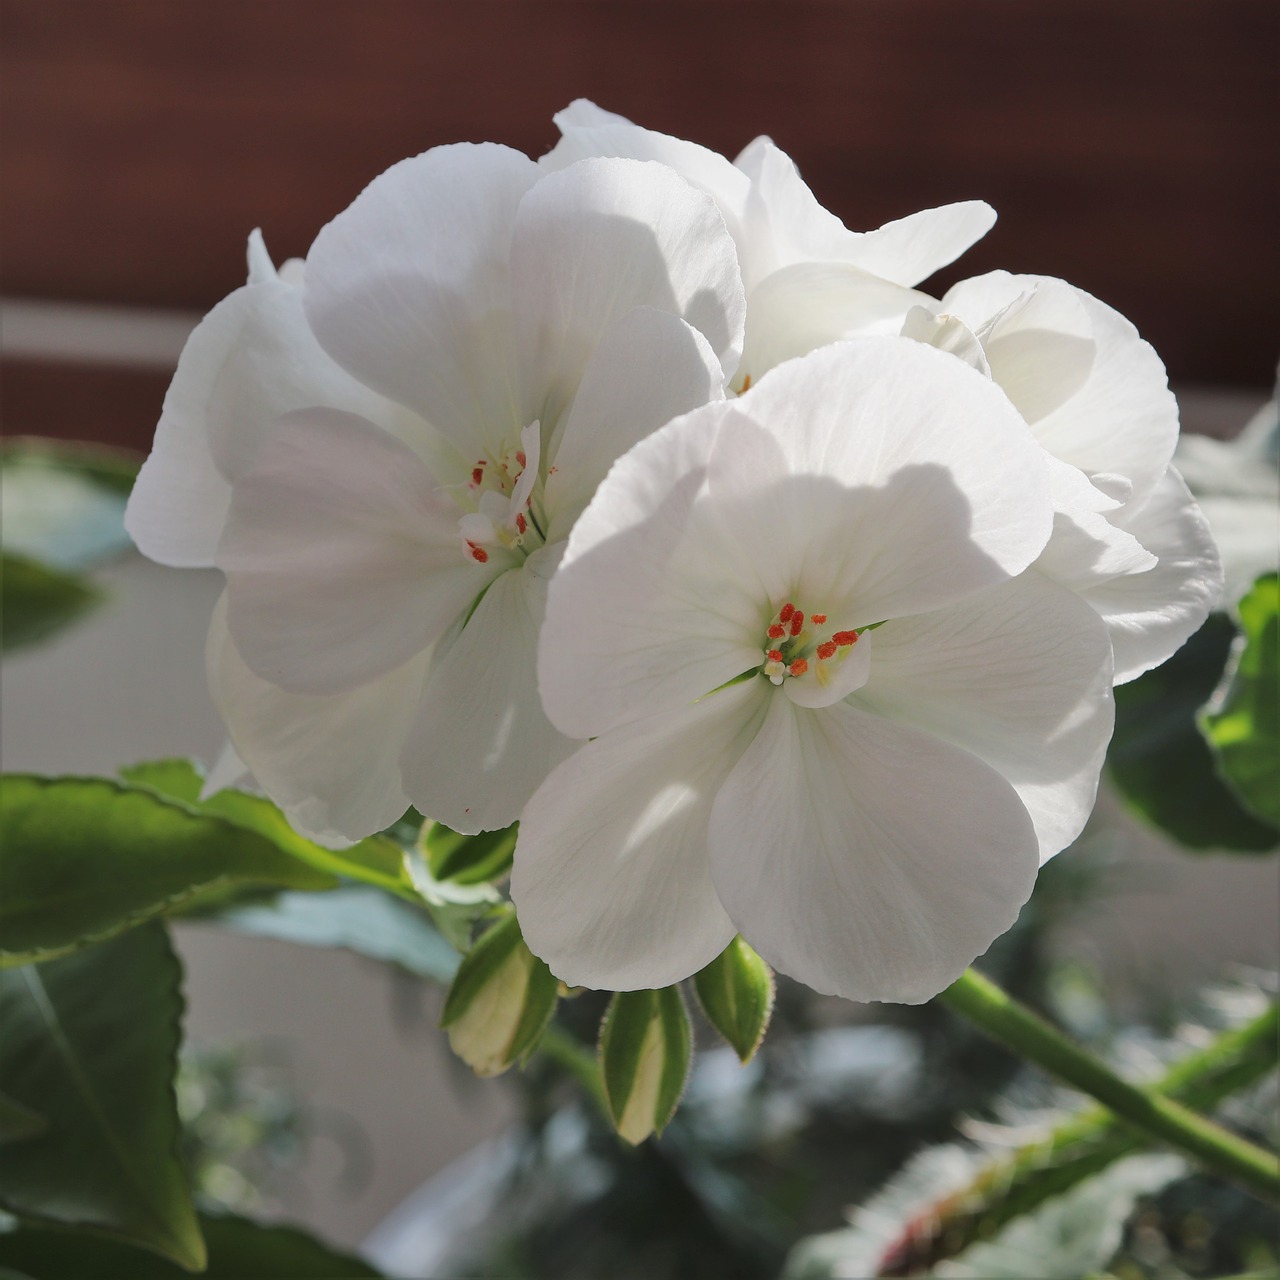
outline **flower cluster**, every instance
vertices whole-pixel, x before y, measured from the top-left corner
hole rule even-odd
[[[442,146],[390,168],[321,232],[306,259],[274,267],[257,233],[250,239],[248,283],[210,312],[185,349],[127,516],[139,548],[165,565],[219,567],[227,579],[208,644],[209,682],[240,762],[303,831],[336,842],[388,827],[410,805],[463,833],[520,824],[511,889],[527,945],[565,982],[621,990],[667,986],[701,970],[739,933],[772,965],[820,990],[858,999],[927,1000],[1013,922],[1041,863],[1075,839],[1090,811],[1112,723],[1111,687],[1167,659],[1215,604],[1221,572],[1203,520],[1171,464],[1178,418],[1158,357],[1117,312],[1060,280],[998,272],[960,283],[939,300],[915,287],[989,230],[995,214],[980,201],[946,206],[858,234],[820,206],[787,156],[762,137],[734,161],[579,102],[557,117],[563,139],[538,162],[499,145]]]

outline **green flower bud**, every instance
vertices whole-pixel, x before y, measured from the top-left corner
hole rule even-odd
[[[525,1061],[536,1047],[553,1014],[558,996],[558,981],[524,943],[515,914],[511,913],[481,936],[464,957],[449,992],[441,1018],[441,1026],[447,1030],[453,1051],[481,1077],[499,1075],[517,1061]]]
[[[691,1036],[689,1020],[679,987],[616,993],[602,1023],[600,1046],[601,1076],[610,1113],[620,1137],[636,1146],[655,1131],[660,1132],[674,1115],[687,1080],[691,1059]]]
[[[694,983],[699,1002],[708,1020],[736,1052],[744,1064],[750,1060],[763,1040],[772,1013],[776,986],[772,970],[739,936],[735,936],[723,952],[695,976]]]

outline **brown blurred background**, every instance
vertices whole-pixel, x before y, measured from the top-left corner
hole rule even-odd
[[[245,234],[260,225],[276,258],[304,253],[318,229],[389,163],[443,141],[495,139],[538,155],[555,141],[552,112],[580,94],[647,124],[731,153],[766,131],[795,158],[820,199],[857,229],[945,201],[980,196],[996,205],[1001,221],[952,276],[1002,267],[1063,275],[1126,312],[1163,355],[1175,382],[1265,386],[1276,362],[1277,199],[1275,93],[1280,7],[1272,0],[846,0],[842,3],[669,0],[458,0],[3,0],[3,291],[6,296],[203,311],[242,281]],[[20,341],[3,364],[6,429],[147,445],[168,373],[141,360],[108,370],[97,357],[68,366]]]

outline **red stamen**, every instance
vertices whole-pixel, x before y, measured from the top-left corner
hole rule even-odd
[[[472,470],[472,487],[478,487],[482,483],[483,477],[483,468],[478,466]]]
[[[791,663],[788,669],[791,676],[802,676],[808,671],[808,663],[805,659],[801,658]]]
[[[848,630],[835,633],[831,638],[837,645],[842,647],[854,644],[858,638],[858,631]]]
[[[795,607],[793,603],[787,602],[782,608],[779,614],[779,620],[784,624],[788,622],[795,611]]]
[[[830,640],[820,644],[817,648],[817,657],[821,660],[825,660],[830,658],[836,653],[838,646],[835,641]]]
[[[523,513],[517,513],[516,519],[516,523],[519,534],[523,536],[527,530],[527,522]]]
[[[487,562],[489,558],[488,552],[471,541],[467,539],[467,545],[470,549],[470,553],[473,559],[482,564]]]
[[[790,623],[790,635],[793,637],[798,636],[803,626],[805,616],[803,611],[795,610],[791,616]]]
[[[785,633],[785,628],[779,624],[773,624],[767,629],[767,634],[770,639],[781,639]]]
[[[811,621],[816,625],[824,625],[827,621],[827,615],[815,613],[811,615]]]
[[[516,454],[516,458],[521,468],[525,468],[527,464],[525,452],[518,450]]]
[[[770,649],[767,653],[768,659],[772,661],[781,661],[783,656],[781,650],[777,649]]]

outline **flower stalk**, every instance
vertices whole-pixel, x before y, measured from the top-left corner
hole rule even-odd
[[[938,997],[954,1011],[975,1024],[985,1034],[1100,1102],[1125,1124],[1195,1159],[1200,1165],[1231,1180],[1266,1200],[1280,1203],[1280,1159],[1158,1091],[1127,1082],[1040,1017],[1020,1004],[990,980],[970,969]]]

